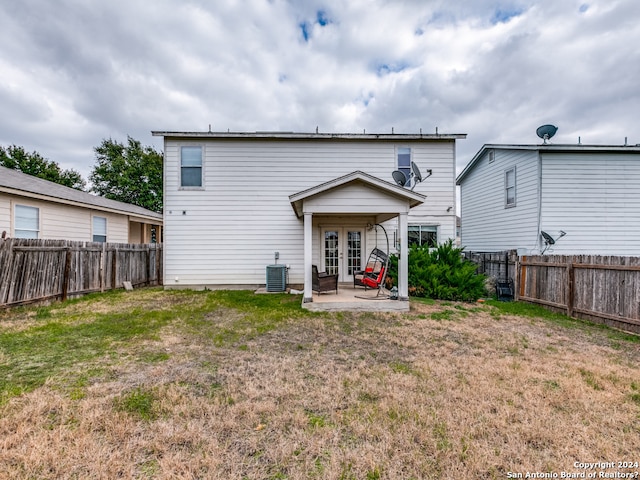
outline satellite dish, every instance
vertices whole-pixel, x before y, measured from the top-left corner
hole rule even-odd
[[[414,178],[418,184],[419,183],[423,180],[423,179],[420,171],[417,165],[412,161],[411,164],[411,169],[413,173]]]
[[[542,231],[540,232],[545,241],[545,244],[548,245],[554,245],[555,243],[555,239],[545,231]]]
[[[395,182],[400,186],[404,187],[406,184],[407,180],[406,175],[401,171],[397,170],[392,172],[392,176]]]
[[[546,145],[548,139],[552,138],[556,133],[559,128],[553,125],[547,124],[548,125],[543,125],[537,128],[536,133],[539,138],[543,139]]]

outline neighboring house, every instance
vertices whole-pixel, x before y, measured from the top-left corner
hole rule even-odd
[[[490,252],[517,249],[523,254],[555,253],[564,254],[640,255],[640,146],[543,145],[484,145],[457,178],[461,194],[461,214],[462,220],[461,241],[466,250]],[[545,232],[557,241],[554,245],[546,246],[541,232]]]
[[[265,284],[265,267],[276,262],[287,266],[288,285],[304,285],[304,301],[311,301],[311,265],[317,265],[320,271],[337,274],[341,282],[352,282],[354,272],[363,267],[371,250],[376,246],[386,251],[386,241],[382,228],[370,229],[373,224],[385,223],[392,251],[406,252],[410,242],[433,245],[455,237],[456,220],[455,189],[455,140],[466,137],[462,134],[409,135],[401,134],[328,134],[267,132],[263,133],[161,132],[152,135],[164,137],[165,287],[256,287]],[[431,169],[432,174],[412,190],[393,183],[393,170],[409,171],[412,160],[426,176]],[[400,297],[407,297],[405,254],[400,260],[401,278],[399,288]]]
[[[4,167],[0,167],[0,233],[6,232],[6,236],[17,238],[52,239],[124,243],[150,243],[154,240],[161,241],[162,215],[140,207],[117,201],[111,200],[67,187]]]

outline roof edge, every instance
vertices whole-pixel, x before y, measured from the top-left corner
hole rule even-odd
[[[484,144],[456,178],[456,185],[459,185],[462,180],[475,166],[475,165],[487,150],[522,150],[537,151],[541,153],[550,152],[581,152],[586,153],[601,152],[624,153],[640,153],[640,144],[632,145],[605,145],[583,144],[556,144],[549,143],[545,144]]]
[[[239,139],[252,140],[346,140],[398,140],[429,141],[466,139],[467,134],[458,133],[444,134],[437,133],[429,134],[417,133],[419,134],[373,133],[318,133],[265,131],[251,132],[210,132],[158,131],[151,131],[152,135],[171,138],[204,138],[224,140],[235,140]]]

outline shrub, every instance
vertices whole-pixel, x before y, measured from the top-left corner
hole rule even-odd
[[[485,276],[476,274],[476,265],[462,257],[462,249],[454,246],[452,239],[434,249],[430,249],[425,246],[413,246],[409,249],[408,268],[408,277],[409,295],[443,300],[474,301],[485,294]],[[391,255],[387,286],[397,285],[398,260],[396,255]]]

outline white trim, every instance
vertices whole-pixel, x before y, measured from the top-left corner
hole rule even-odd
[[[504,193],[504,208],[514,208],[517,204],[517,172],[515,164],[514,166],[504,169],[504,187],[503,185]],[[508,190],[513,187],[513,203],[508,203]],[[513,185],[511,188],[508,184],[508,174],[513,170]]]
[[[108,231],[109,225],[108,218],[103,216],[97,215],[91,215],[91,240],[92,242],[96,242],[95,237],[96,233],[95,232],[95,219],[99,218],[100,219],[104,219],[104,223],[105,229],[104,238],[105,236],[104,242],[105,244],[108,240]],[[129,229],[129,221],[128,223],[128,231]]]
[[[192,143],[186,142],[178,144],[178,189],[184,191],[201,191],[205,190],[205,169],[206,145],[201,143]],[[182,185],[182,169],[184,168],[182,164],[182,148],[197,148],[200,147],[201,158],[200,173],[200,178],[201,184],[198,186],[186,186]]]
[[[17,238],[32,238],[30,237],[17,237],[16,233],[16,219],[17,215],[16,210],[17,207],[21,207],[33,209],[37,211],[37,230],[35,230],[36,236],[35,238],[37,239],[41,238],[42,226],[42,211],[41,207],[17,202],[11,199],[11,231],[12,237]],[[34,230],[21,228],[17,230],[24,231],[28,231],[33,232]]]
[[[302,217],[304,200],[350,183],[358,181],[390,194],[408,202],[409,208],[422,204],[426,198],[426,196],[391,183],[360,171],[356,171],[351,173],[289,196],[290,202],[298,218]],[[340,210],[345,214],[351,211],[346,207]],[[369,213],[367,212],[351,212],[354,213]]]

